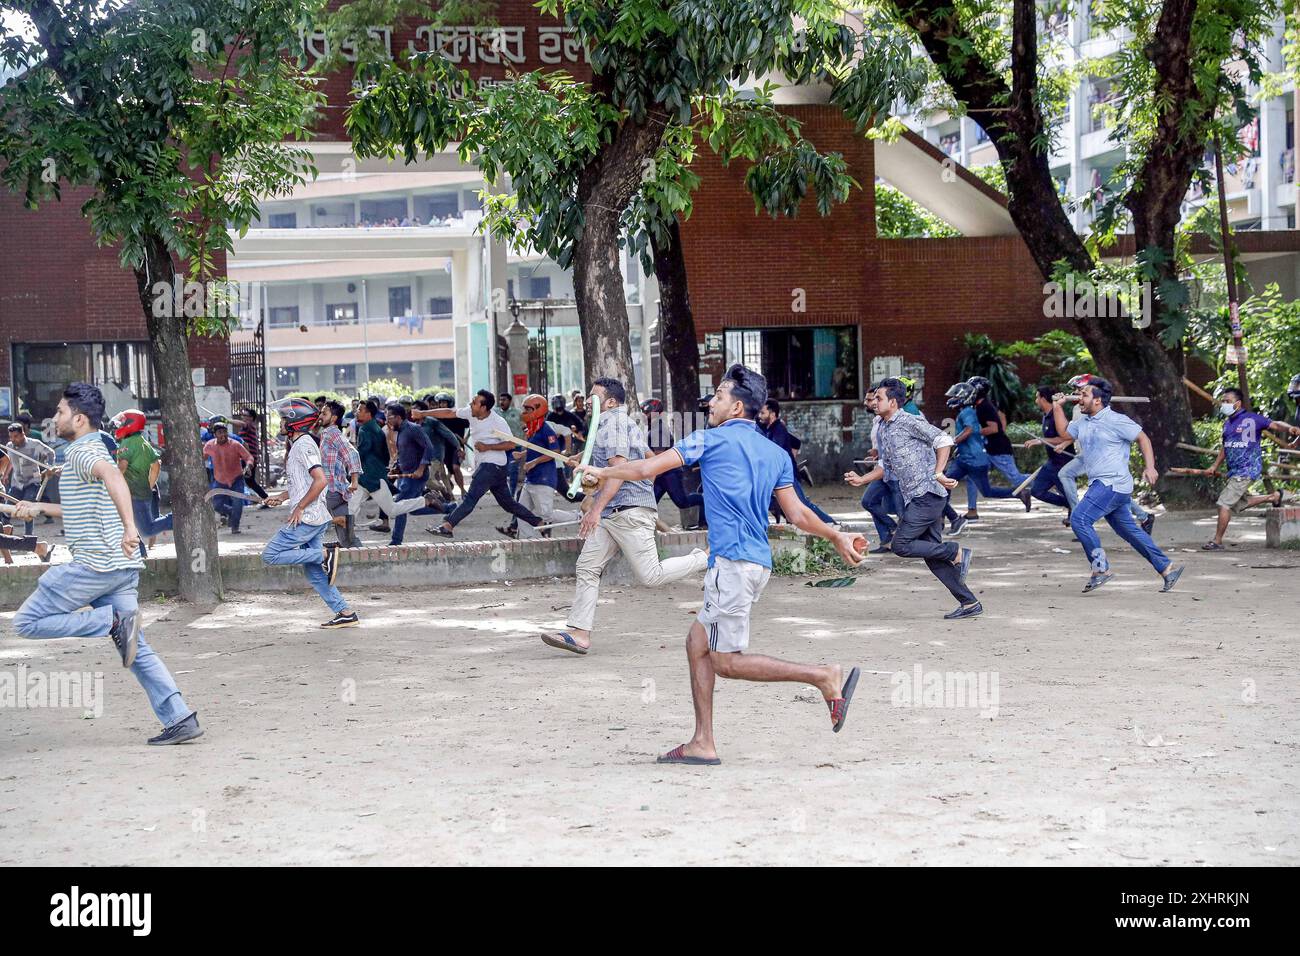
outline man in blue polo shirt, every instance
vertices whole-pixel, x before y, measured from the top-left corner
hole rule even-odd
[[[1105,380],[1094,376],[1081,390],[1079,407],[1084,415],[1073,422],[1067,422],[1063,406],[1066,396],[1057,394],[1053,400],[1054,423],[1058,434],[1068,433],[1079,449],[1089,481],[1087,491],[1071,515],[1071,526],[1091,564],[1092,574],[1083,592],[1088,593],[1101,587],[1113,577],[1108,559],[1093,526],[1103,516],[1115,532],[1154,567],[1164,580],[1162,592],[1171,591],[1184,570],[1184,565],[1175,565],[1135,521],[1129,508],[1135,484],[1129,468],[1130,447],[1137,440],[1145,461],[1144,477],[1153,486],[1158,479],[1153,447],[1138,423],[1109,407],[1114,388]]]
[[[848,564],[859,565],[867,543],[862,535],[838,531],[816,517],[799,499],[795,491],[791,456],[762,435],[755,421],[768,393],[762,375],[738,364],[731,367],[709,403],[709,429],[694,432],[675,444],[671,452],[606,468],[583,467],[587,473],[599,478],[629,481],[648,479],[676,467],[699,464],[709,526],[709,569],[705,574],[704,604],[688,635],[687,648],[696,721],[692,740],[657,758],[660,763],[718,765],[712,720],[715,675],[751,681],[808,683],[818,688],[829,705],[833,731],[841,730],[860,670],[854,667],[845,681],[840,665],[804,665],[747,653],[751,609],[771,575],[772,555],[767,535],[768,507],[773,495],[790,521],[803,530],[831,541]]]

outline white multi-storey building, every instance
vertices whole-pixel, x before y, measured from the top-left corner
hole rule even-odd
[[[1261,100],[1257,118],[1238,133],[1249,152],[1246,158],[1225,167],[1225,184],[1230,220],[1236,230],[1275,230],[1296,228],[1296,84],[1293,76],[1280,94]],[[1064,196],[1078,200],[1092,192],[1097,195],[1125,155],[1124,146],[1111,138],[1106,106],[1112,94],[1110,80],[1083,76],[1071,91],[1067,113],[1055,141],[1049,164]],[[958,163],[971,169],[997,162],[996,149],[980,125],[969,118],[940,113],[905,113],[904,121]],[[1094,31],[1087,4],[1078,4],[1079,15],[1072,17],[1050,12],[1040,24],[1043,49],[1056,51],[1054,65],[1064,69],[1116,52],[1121,38]],[[1283,71],[1281,17],[1264,49],[1265,70]],[[1095,214],[1086,203],[1076,202],[1069,206],[1074,227],[1086,233]],[[1189,211],[1206,200],[1195,183],[1187,198]],[[1213,155],[1207,151],[1207,164],[1213,169]]]

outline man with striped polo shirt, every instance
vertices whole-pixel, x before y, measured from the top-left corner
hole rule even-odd
[[[60,437],[68,441],[60,486],[61,504],[25,503],[17,507],[26,513],[62,516],[72,562],[52,567],[40,577],[36,590],[14,615],[16,633],[26,638],[111,638],[125,667],[130,668],[145,690],[153,710],[165,729],[147,742],[152,745],[178,744],[202,736],[196,713],[187,706],[168,669],[145,640],[137,600],[138,574],[143,565],[137,553],[140,542],[126,480],[101,440],[98,425],[104,413],[104,400],[98,387],[76,382],[66,388],[53,420]]]
[[[747,653],[751,610],[771,575],[772,555],[767,536],[768,507],[773,495],[792,525],[830,541],[847,564],[858,565],[867,546],[862,535],[839,531],[816,517],[796,496],[792,457],[761,434],[755,421],[767,397],[766,380],[758,373],[740,364],[732,365],[709,403],[709,428],[691,433],[664,454],[603,468],[583,467],[593,477],[626,481],[650,479],[675,467],[700,465],[709,526],[709,568],[705,575],[703,606],[688,635],[687,647],[696,729],[691,739],[658,758],[660,764],[719,765],[713,732],[712,711],[715,675],[750,681],[809,683],[818,689],[828,704],[833,732],[841,730],[860,671],[855,666],[846,678],[840,665],[805,665]]]

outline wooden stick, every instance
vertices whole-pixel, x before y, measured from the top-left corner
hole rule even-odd
[[[1042,466],[1040,466],[1023,481],[1014,491],[1013,496],[1018,497],[1024,493],[1025,489],[1031,485],[1040,471]]]
[[[1175,447],[1182,449],[1205,454],[1217,455],[1217,449],[1211,449],[1193,445],[1187,443],[1179,442]]]
[[[1185,386],[1209,402],[1214,403],[1215,399],[1213,395],[1201,387],[1192,382],[1188,378],[1184,377],[1183,382]]]
[[[568,459],[565,455],[553,451],[506,433],[494,430],[492,434],[504,441],[509,441],[521,447],[535,451],[560,463],[567,463]]]

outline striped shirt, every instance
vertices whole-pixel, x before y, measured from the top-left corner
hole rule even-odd
[[[65,534],[75,562],[97,571],[144,568],[144,563],[137,557],[126,558],[121,549],[124,526],[104,482],[92,474],[97,462],[106,462],[116,471],[117,467],[97,432],[92,432],[70,443],[65,449],[65,466],[60,479],[60,489]]]

